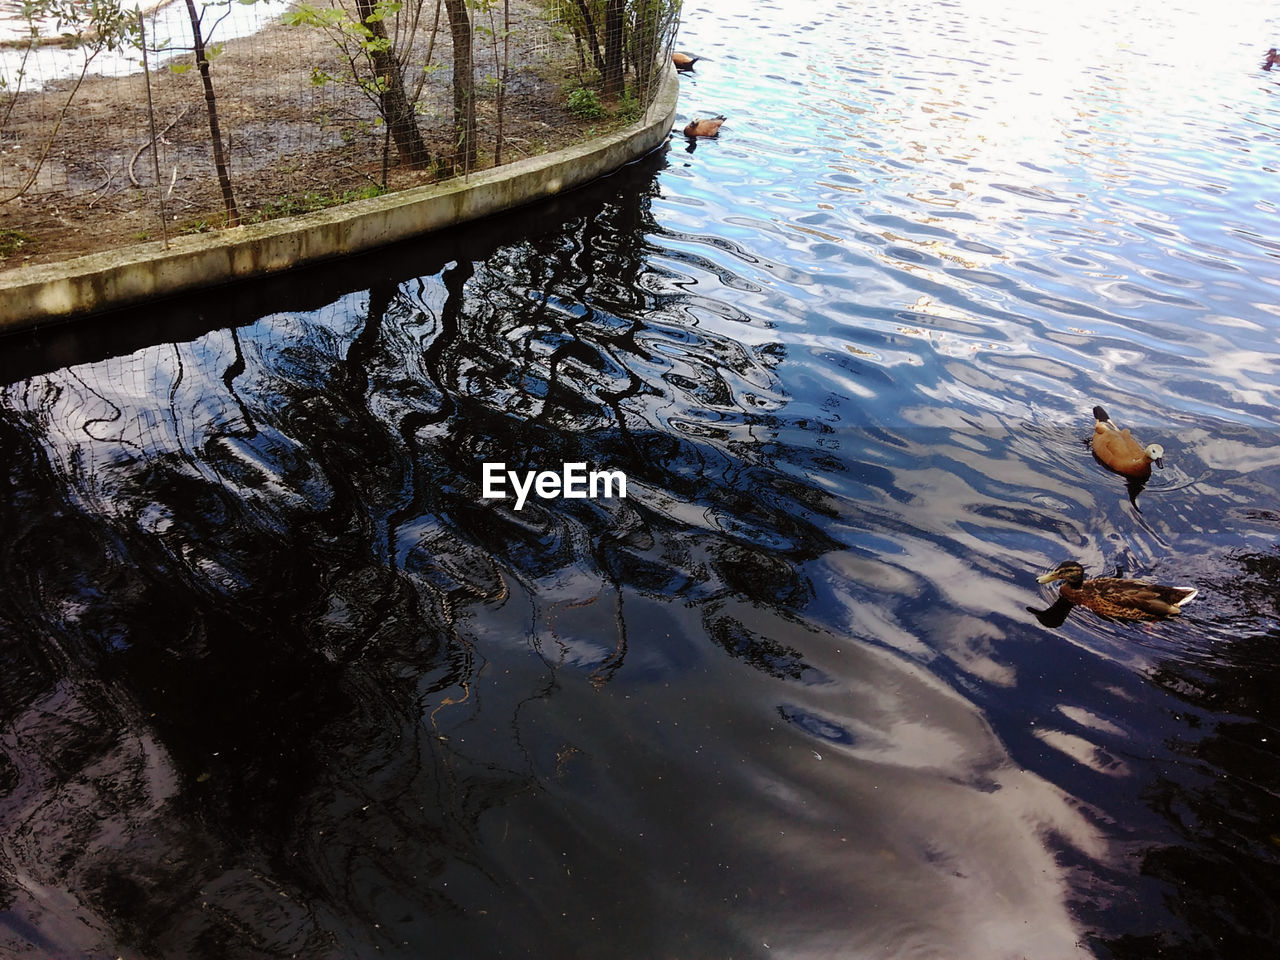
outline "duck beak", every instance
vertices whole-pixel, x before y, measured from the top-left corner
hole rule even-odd
[[[1161,458],[1156,458],[1153,462],[1158,468],[1163,469],[1164,465],[1162,456]]]
[[[1054,570],[1037,577],[1037,582],[1041,584],[1051,583],[1060,577],[1058,570]]]

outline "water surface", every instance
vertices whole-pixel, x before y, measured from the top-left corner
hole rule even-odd
[[[727,114],[720,138],[671,148],[570,199],[346,264],[6,343],[0,425],[4,455],[0,792],[3,943],[15,956],[242,957],[1243,957],[1274,951],[1280,902],[1276,705],[1280,507],[1275,199],[1276,79],[1257,67],[1277,28],[1249,4],[1063,5],[726,3],[688,5],[680,43],[707,57],[683,83],[681,117]],[[1131,626],[1075,609],[1058,622],[1034,576],[1070,556],[1090,569],[1196,585],[1202,594],[1178,622]],[[487,501],[479,496],[484,461],[536,470],[579,461],[626,472],[626,499]],[[1166,464],[1137,495],[1088,455],[1095,403],[1166,451]]]
[[[44,43],[28,51],[16,45],[31,36],[32,24],[23,18],[21,1],[0,4],[0,43],[13,44],[0,47],[0,89],[36,91],[55,81],[76,78],[83,73],[121,76],[143,71],[141,50],[135,47],[96,51],[89,47],[65,47],[48,42],[62,34],[62,26],[55,21],[37,19],[33,24]],[[247,36],[278,20],[288,7],[287,0],[211,0],[197,4],[203,42],[218,45],[234,38]],[[151,67],[192,54],[194,43],[190,14],[184,2],[164,1],[148,4],[143,21]]]

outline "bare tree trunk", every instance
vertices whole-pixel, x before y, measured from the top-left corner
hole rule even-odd
[[[156,128],[150,69],[147,54],[145,24],[143,15],[139,9],[137,16],[140,43],[139,48],[141,52],[150,126],[152,160],[162,237],[164,249],[169,249],[163,187],[160,177],[158,139]]]
[[[466,0],[444,0],[450,24],[453,50],[453,73],[454,119],[457,148],[454,164],[455,169],[471,170],[475,165],[477,146],[474,71],[472,57],[472,27],[468,16]]]
[[[391,139],[395,142],[400,163],[412,169],[421,169],[430,162],[429,152],[418,127],[413,106],[406,93],[400,64],[388,43],[378,43],[370,54],[380,83],[379,97],[382,116],[388,126]],[[356,0],[357,10],[362,21],[378,41],[387,41],[386,28],[381,18],[376,15],[375,0]]]
[[[650,85],[658,59],[658,52],[662,27],[662,3],[647,0],[635,7],[630,32],[631,59],[636,73],[637,99],[647,104]]]
[[[504,119],[507,83],[509,75],[509,62],[511,23],[510,18],[510,0],[503,0],[503,23],[502,46],[496,93],[496,126],[494,160],[494,166],[501,165],[504,139]],[[499,60],[495,43],[495,60]]]
[[[582,16],[587,33],[587,39],[593,60],[602,77],[606,72],[605,63],[601,55],[596,26],[590,11],[584,0],[576,0],[576,4]]]
[[[185,0],[193,32],[193,41],[196,63],[201,76],[210,128],[214,160],[223,198],[228,227],[239,226],[240,218],[233,192],[220,132],[215,94],[211,80],[209,64],[206,55],[199,17],[196,11],[194,0]]]
[[[624,93],[624,48],[625,0],[607,0],[604,19],[604,35],[603,89],[602,93],[604,100],[617,100]]]

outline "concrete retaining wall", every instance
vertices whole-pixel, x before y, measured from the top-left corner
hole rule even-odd
[[[668,65],[653,103],[643,119],[613,134],[552,153],[511,163],[457,180],[420,187],[299,216],[171,240],[168,250],[153,242],[0,274],[0,331],[27,328],[194,289],[281,271],[298,265],[351,254],[504,211],[563,192],[610,173],[653,150],[666,139],[674,120],[679,88],[675,70]]]

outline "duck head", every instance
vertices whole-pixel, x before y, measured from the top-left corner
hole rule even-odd
[[[1065,581],[1070,586],[1078,588],[1084,583],[1084,569],[1078,561],[1064,561],[1052,570],[1038,577],[1037,582],[1043,584],[1049,583],[1059,580]]]

